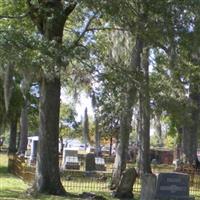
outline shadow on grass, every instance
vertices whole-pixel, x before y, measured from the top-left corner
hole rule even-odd
[[[0,166],[0,174],[4,174],[8,173],[8,168],[5,166]]]

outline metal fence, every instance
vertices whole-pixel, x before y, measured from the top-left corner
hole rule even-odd
[[[77,192],[79,193],[87,191],[96,192],[110,192],[109,186],[110,186],[112,170],[111,169],[111,164],[108,164],[108,170],[101,172],[97,171],[89,173],[85,171],[83,165],[79,170],[71,169],[63,170],[61,173],[61,178],[63,185],[67,191],[72,192]],[[20,158],[15,155],[9,157],[9,168],[11,172],[21,178],[25,181],[29,183],[33,181],[35,174],[35,167],[28,166],[23,158]],[[190,195],[194,196],[196,200],[200,200],[200,170],[190,170],[183,170],[180,172],[187,173],[190,177]],[[158,166],[152,166],[153,171],[154,173],[165,172],[172,172],[173,168],[170,166],[162,166],[164,167]],[[140,194],[141,188],[140,178],[137,178],[133,188],[133,193]]]
[[[190,178],[190,195],[194,196],[196,200],[197,199],[200,199],[200,169],[185,168],[185,169],[180,170],[180,172],[188,174]]]
[[[65,187],[67,191],[72,192],[85,192],[89,191],[96,192],[110,192],[111,174],[112,173],[103,172],[105,173],[99,172],[90,172],[92,173],[84,172],[77,172],[68,170],[61,174],[63,186]],[[141,179],[137,178],[133,188],[133,192],[139,194],[141,189],[140,184],[140,180]]]

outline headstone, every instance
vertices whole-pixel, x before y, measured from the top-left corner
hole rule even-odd
[[[73,149],[65,148],[64,149],[64,155],[67,156],[77,156],[78,155],[78,151]]]
[[[105,161],[104,158],[100,157],[95,157],[95,169],[98,171],[105,171],[106,169],[105,165]]]
[[[25,153],[25,157],[28,158],[28,163],[31,164],[35,164],[36,162],[37,151],[39,139],[39,136],[30,136],[32,137],[28,137],[28,140],[27,149]]]
[[[65,169],[74,169],[79,170],[80,169],[80,165],[78,159],[78,157],[72,156],[66,156],[65,165]]]
[[[85,166],[85,170],[88,171],[95,171],[96,167],[95,169],[95,155],[91,153],[87,154],[86,155]]]
[[[136,180],[137,174],[136,170],[134,168],[130,168],[126,170],[125,170],[122,175],[119,184],[116,189],[113,193],[113,196],[117,198],[132,198],[134,197],[133,192],[133,186]]]
[[[189,197],[189,177],[187,174],[179,173],[160,173],[158,176],[158,178],[156,188],[155,199],[160,200],[167,199],[174,199],[172,198],[179,200],[189,200],[194,199],[193,197]]]
[[[156,187],[156,175],[154,174],[143,174],[141,177],[141,198],[139,199],[144,200],[154,200]]]
[[[75,169],[79,170],[80,168],[80,166],[78,158],[78,151],[76,150],[71,149],[67,148],[64,148],[63,153],[63,159],[62,163],[64,164],[62,164],[64,169]]]
[[[33,140],[31,144],[30,159],[30,163],[35,163],[37,154],[37,150],[38,142],[37,140]]]

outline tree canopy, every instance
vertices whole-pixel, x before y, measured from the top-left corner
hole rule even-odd
[[[67,102],[60,104],[60,93],[61,87],[66,88],[68,98],[75,99],[84,91],[90,96],[95,114],[93,125],[95,126],[97,151],[100,147],[100,137],[117,137],[117,147],[112,184],[113,188],[118,188],[120,177],[126,168],[126,158],[134,119],[137,124],[136,132],[138,136],[136,141],[140,154],[139,162],[143,173],[150,172],[150,134],[151,118],[157,122],[157,132],[160,139],[162,130],[161,123],[165,124],[167,128],[166,134],[178,138],[176,142],[182,149],[188,162],[192,163],[196,158],[200,128],[199,124],[200,116],[200,69],[199,65],[200,1],[190,0],[168,0],[164,1],[150,0],[111,0],[107,1],[81,0],[60,1],[54,0],[24,0],[8,1],[0,0],[0,7],[0,104],[0,130],[10,129],[10,141],[11,149],[16,149],[16,134],[19,128],[19,120],[26,101],[27,105],[29,130],[34,131],[39,130],[40,141],[37,162],[38,162],[36,180],[33,188],[39,192],[46,192],[54,194],[66,194],[60,182],[58,160],[58,136],[71,135],[76,136],[81,126],[76,120],[75,102],[72,106]],[[89,140],[89,129],[87,113],[85,111],[85,140]],[[44,167],[44,162],[50,160],[48,170]],[[161,147],[165,143],[158,142]],[[56,176],[51,176],[54,170]]]

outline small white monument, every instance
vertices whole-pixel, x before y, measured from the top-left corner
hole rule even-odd
[[[63,153],[62,168],[65,169],[75,169],[79,170],[80,168],[80,166],[78,158],[78,151],[72,148],[65,148],[63,149]]]
[[[25,154],[25,157],[27,157],[29,161],[29,164],[34,164],[36,162],[37,150],[38,143],[39,139],[39,136],[30,136],[32,137],[28,137],[28,143],[27,150]]]

